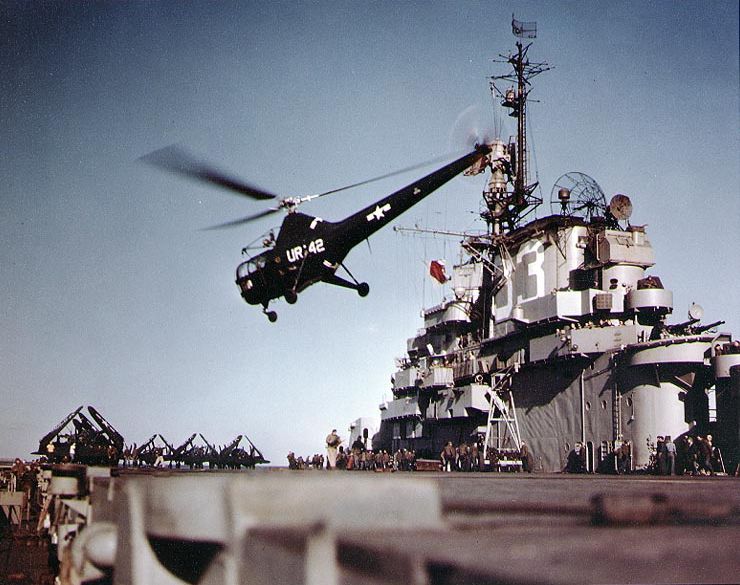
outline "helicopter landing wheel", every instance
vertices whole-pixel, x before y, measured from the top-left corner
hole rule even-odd
[[[270,322],[272,323],[276,322],[278,317],[276,312],[274,311],[265,311],[265,314]]]
[[[288,304],[295,304],[297,301],[298,297],[296,292],[291,290],[287,291],[286,291],[284,295],[285,299]]]
[[[366,297],[369,293],[370,288],[369,285],[365,282],[361,283],[359,283],[357,287],[357,291],[360,297]]]

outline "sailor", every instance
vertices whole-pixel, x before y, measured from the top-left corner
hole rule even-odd
[[[684,446],[684,473],[688,473],[692,475],[696,475],[698,471],[698,453],[696,444],[695,444],[692,436],[686,436]]]
[[[106,452],[108,465],[115,468],[118,464],[118,458],[119,460],[118,452],[115,446],[111,444],[107,448]]]
[[[625,441],[617,448],[617,474],[625,474],[629,472],[630,468],[630,460],[631,446],[629,441]]]
[[[440,454],[440,457],[442,465],[442,471],[451,472],[455,460],[456,454],[455,448],[453,446],[451,441],[448,441]]]
[[[20,486],[22,477],[26,471],[26,467],[24,462],[19,458],[15,458],[13,465],[11,467],[11,480],[10,491],[16,491]]]
[[[526,443],[522,441],[520,451],[520,455],[522,463],[522,471],[530,473],[533,471],[534,465],[534,457],[531,451]]]
[[[54,441],[49,441],[49,442],[46,446],[47,461],[50,463],[55,463],[55,456],[54,458],[55,446],[53,442]]]
[[[470,450],[468,444],[464,442],[458,447],[457,466],[458,470],[468,472],[470,471]]]
[[[676,475],[676,447],[670,435],[666,435],[664,441],[665,463],[666,470],[666,474],[671,475]]]
[[[326,436],[327,454],[327,469],[331,469],[335,468],[339,444],[340,446],[342,439],[337,434],[336,429],[333,429],[330,434]]]
[[[666,475],[666,462],[665,441],[663,436],[657,436],[656,441],[657,475]]]
[[[362,438],[358,436],[353,443],[352,442],[351,448],[355,453],[356,454],[364,450],[365,450],[365,445],[362,440]]]
[[[470,455],[471,471],[479,471],[480,467],[480,453],[479,448],[477,442],[473,442],[470,448]]]
[[[405,455],[406,459],[406,470],[411,471],[415,470],[416,455],[414,450],[408,450]]]
[[[565,471],[569,473],[585,473],[586,469],[585,450],[581,442],[577,442],[574,448],[570,452],[567,459],[567,462]]]
[[[707,437],[698,436],[697,438],[699,470],[702,475],[711,475],[713,472],[712,463],[711,459],[713,450],[712,441],[712,435],[707,435]]]
[[[338,452],[336,462],[336,469],[346,469],[347,461],[346,453],[344,451],[344,447],[339,445]]]

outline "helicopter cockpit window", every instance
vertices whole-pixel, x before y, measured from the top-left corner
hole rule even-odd
[[[261,269],[265,266],[266,262],[265,258],[261,256],[257,256],[259,257],[252,258],[244,262],[238,266],[237,271],[237,279],[241,279],[252,273],[257,270]]]

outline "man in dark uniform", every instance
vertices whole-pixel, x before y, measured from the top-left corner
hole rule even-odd
[[[448,441],[440,454],[440,457],[442,465],[442,471],[452,471],[456,457],[456,453],[451,441]]]
[[[571,450],[568,456],[565,471],[569,473],[585,473],[586,471],[585,450],[581,442],[577,442],[573,450]]]
[[[659,475],[666,475],[666,462],[665,451],[664,447],[665,445],[663,436],[657,436],[656,439],[656,473]]]
[[[697,448],[699,472],[706,475],[709,475],[713,473],[711,462],[712,450],[711,440],[708,440],[702,436],[698,436],[696,442]]]

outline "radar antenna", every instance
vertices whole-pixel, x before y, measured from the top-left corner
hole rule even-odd
[[[606,198],[599,184],[592,177],[580,172],[568,172],[561,176],[555,183],[551,191],[550,204],[551,211],[554,215],[558,213],[564,216],[574,216],[585,217],[589,222],[595,217],[604,217],[607,209]]]
[[[622,194],[615,194],[610,201],[606,209],[606,218],[608,223],[613,227],[622,229],[619,222],[622,221],[629,225],[629,219],[631,216],[633,208],[630,198],[626,195]]]

